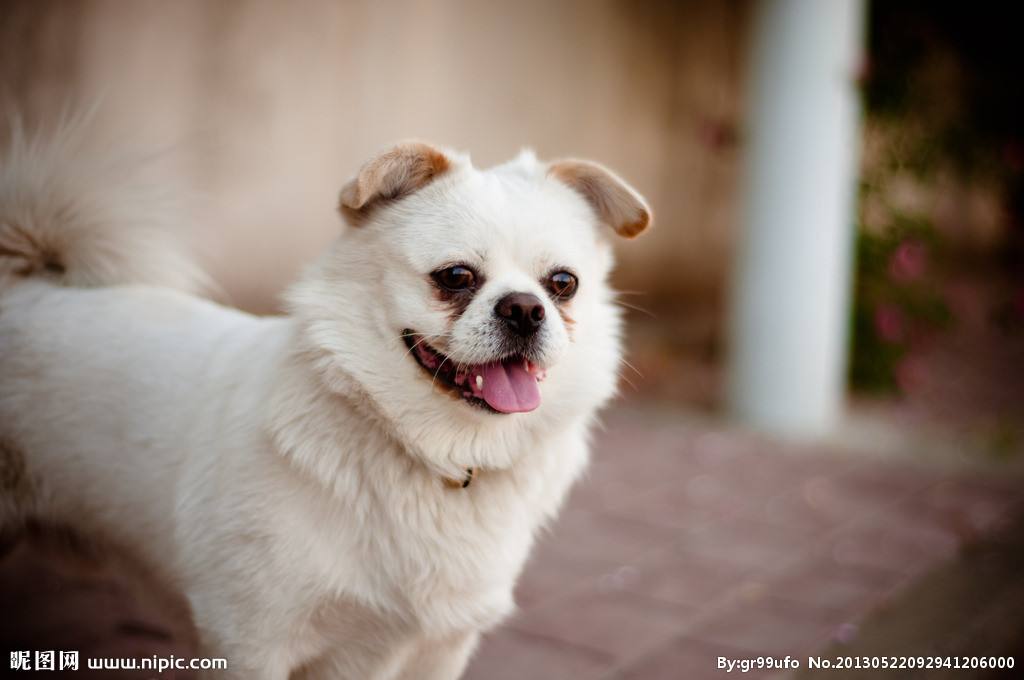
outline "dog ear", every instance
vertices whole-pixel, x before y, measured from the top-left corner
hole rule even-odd
[[[602,222],[609,226],[619,235],[626,238],[634,238],[646,229],[651,221],[651,211],[642,197],[624,181],[602,165],[593,162],[570,159],[552,162],[547,172],[582,195],[593,208]]]
[[[427,144],[418,142],[406,142],[397,145],[363,165],[355,178],[343,186],[340,196],[340,212],[353,227],[363,223],[371,210],[382,202],[401,198],[421,188],[449,169],[453,162],[445,153]]]

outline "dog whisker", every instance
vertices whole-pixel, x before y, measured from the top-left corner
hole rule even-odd
[[[620,371],[618,373],[618,377],[630,386],[635,392],[639,392],[639,389],[635,383],[634,383]]]
[[[657,315],[649,310],[642,307],[625,302],[621,300],[612,300],[613,304],[623,308],[636,311],[646,315],[653,319],[657,319]]]
[[[420,339],[410,346],[403,356],[407,356],[415,350],[419,345],[429,341],[432,342],[438,340],[436,339],[451,337],[451,333],[441,333],[443,334],[427,335],[422,335]],[[399,340],[403,340],[405,335],[399,336]]]
[[[628,361],[624,358],[620,357],[619,360],[620,362],[635,372],[638,377],[642,379],[644,378],[644,375],[633,365]]]
[[[431,383],[431,388],[433,389],[438,375],[441,369],[446,362],[450,361],[449,357],[443,356],[442,360],[435,371]]]

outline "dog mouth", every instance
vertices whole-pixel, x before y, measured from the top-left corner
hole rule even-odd
[[[423,335],[407,329],[403,333],[403,340],[416,361],[435,385],[440,385],[454,395],[471,405],[497,413],[519,413],[532,411],[540,405],[541,399],[539,384],[547,374],[541,366],[518,354],[481,364],[465,364],[457,363],[441,352],[427,344]]]

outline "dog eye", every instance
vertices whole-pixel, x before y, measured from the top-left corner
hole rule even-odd
[[[566,271],[559,271],[550,275],[546,284],[547,288],[557,301],[570,299],[576,292],[578,281],[576,276]]]
[[[432,274],[432,277],[439,285],[448,290],[456,291],[469,289],[473,287],[476,281],[476,276],[474,272],[467,267],[460,265],[455,265],[437,271]]]

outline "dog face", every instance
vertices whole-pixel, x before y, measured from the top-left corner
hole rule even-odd
[[[352,226],[313,277],[317,289],[292,297],[300,313],[316,300],[311,329],[334,366],[365,395],[412,450],[438,470],[457,474],[466,467],[505,467],[536,437],[589,415],[613,393],[619,364],[619,317],[606,281],[612,262],[609,235],[635,236],[649,224],[649,210],[636,193],[603,167],[575,160],[543,165],[527,152],[507,164],[484,171],[474,169],[467,158],[419,144],[401,145],[368,163],[342,191],[342,213]]]

